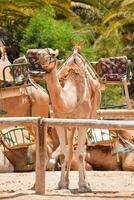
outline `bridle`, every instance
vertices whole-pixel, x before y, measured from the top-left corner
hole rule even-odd
[[[49,62],[47,62],[47,64],[41,66],[45,66],[44,67],[51,65],[49,64],[53,64],[57,65],[57,60],[55,54],[53,54],[51,53],[49,48],[46,48],[47,51],[46,55],[50,56],[49,57]],[[49,73],[53,70],[49,69],[45,69],[46,74],[47,73]]]

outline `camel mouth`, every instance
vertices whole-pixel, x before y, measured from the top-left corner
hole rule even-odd
[[[29,70],[29,73],[31,77],[42,77],[47,73],[43,70],[41,71],[39,70]]]

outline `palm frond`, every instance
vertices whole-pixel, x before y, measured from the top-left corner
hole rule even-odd
[[[134,4],[134,0],[125,0],[121,3],[120,7],[121,5],[121,9],[122,8],[126,7],[132,4]]]
[[[134,23],[134,16],[132,16],[126,19],[123,19],[119,20],[116,22],[110,25],[110,26],[106,32],[104,33],[108,36],[109,36],[111,32],[115,30],[115,29],[119,29],[121,27],[126,24],[133,23]]]
[[[71,9],[71,4],[64,4],[60,3],[57,1],[52,1],[51,5],[55,7],[56,8],[57,8],[62,11],[62,13],[69,17],[76,17],[76,15]]]
[[[102,0],[72,0],[72,3],[76,3],[74,2],[86,4],[92,6],[92,7],[100,9],[101,8],[105,9],[105,5],[103,4]]]
[[[109,22],[115,18],[120,17],[124,17],[125,16],[126,17],[129,13],[129,9],[125,9],[121,10],[117,9],[114,9],[110,11],[103,16],[103,18],[102,23],[105,24]]]
[[[98,9],[90,5],[84,3],[78,2],[71,2],[71,8],[76,8],[80,7],[80,8],[94,11],[95,9],[99,10]]]

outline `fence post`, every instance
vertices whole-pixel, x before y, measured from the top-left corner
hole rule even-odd
[[[41,194],[45,194],[45,174],[46,158],[46,141],[47,129],[47,125],[42,122],[41,123],[41,118],[38,122],[38,130],[36,136],[36,174],[35,189],[36,193]]]

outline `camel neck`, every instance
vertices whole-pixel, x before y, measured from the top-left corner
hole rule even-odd
[[[67,113],[72,111],[76,105],[77,103],[77,95],[75,95],[77,92],[76,85],[71,83],[70,82],[74,81],[72,80],[67,80],[63,88],[61,85],[58,76],[57,70],[58,69],[54,68],[51,73],[47,74],[45,78],[50,96],[53,107],[55,108],[57,112]]]

